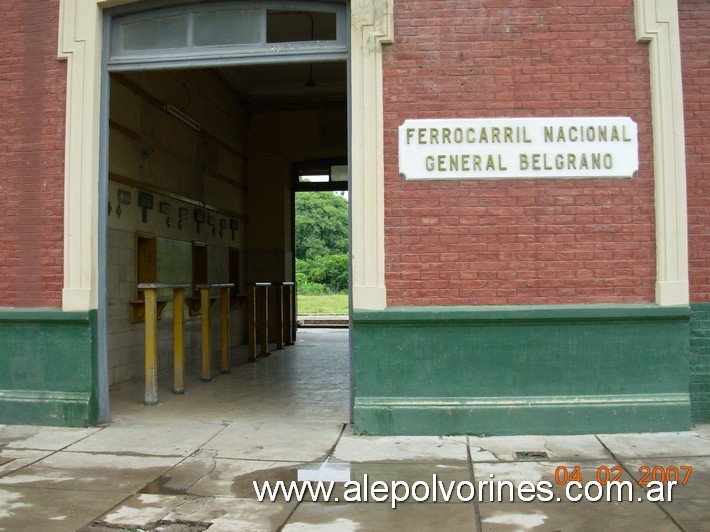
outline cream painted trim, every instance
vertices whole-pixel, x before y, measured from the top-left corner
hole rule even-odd
[[[68,310],[87,310],[98,308],[98,192],[102,27],[102,9],[130,3],[136,0],[60,0],[59,57],[67,61],[67,101],[66,112],[63,309]],[[380,309],[387,305],[384,281],[384,195],[382,53],[381,44],[393,41],[393,0],[352,0],[351,5],[352,122],[352,207],[353,299],[355,308]]]
[[[681,58],[678,13],[676,0],[635,0],[636,37],[638,42],[649,42],[653,129],[657,263],[656,303],[663,306],[689,304],[687,204]]]
[[[60,0],[58,52],[58,57],[67,61],[67,85],[65,153],[64,244],[64,284],[62,298],[63,310],[89,310],[98,308],[98,231],[99,141],[101,94],[102,28],[102,9],[128,3],[134,0]]]
[[[67,60],[67,88],[65,156],[64,245],[64,273],[63,310],[88,310],[98,308],[98,203],[99,125],[101,64],[101,16],[94,0],[61,0],[60,5],[59,36],[59,58]]]
[[[384,232],[384,157],[383,122],[382,44],[393,42],[393,0],[352,0],[351,5],[351,199],[352,270],[353,307],[359,309],[382,309],[386,307]]]

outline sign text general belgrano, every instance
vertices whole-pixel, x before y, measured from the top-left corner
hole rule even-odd
[[[408,120],[399,128],[399,171],[407,180],[426,179],[493,179],[516,178],[591,178],[632,177],[638,170],[638,137],[636,124],[628,117],[584,117],[578,118],[464,119],[442,119]]]

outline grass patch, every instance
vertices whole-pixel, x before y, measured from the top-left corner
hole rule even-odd
[[[298,295],[297,308],[299,316],[330,315],[348,315],[348,294],[333,294],[331,295]]]

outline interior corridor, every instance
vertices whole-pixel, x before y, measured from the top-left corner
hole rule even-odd
[[[349,422],[349,383],[348,329],[299,329],[295,345],[277,351],[272,344],[271,356],[257,359],[254,363],[247,362],[246,345],[232,353],[231,374],[214,373],[211,382],[201,382],[198,361],[186,368],[185,395],[173,395],[172,390],[172,367],[159,371],[158,406],[144,407],[144,380],[137,379],[113,386],[110,392],[112,422],[123,420],[146,421],[170,418],[208,422],[258,419],[264,422],[290,420],[345,423]]]

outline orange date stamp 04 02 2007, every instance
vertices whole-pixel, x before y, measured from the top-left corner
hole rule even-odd
[[[561,466],[556,467],[554,479],[556,484],[560,485],[564,485],[570,482],[577,482],[581,483],[587,480],[594,480],[601,484],[619,481],[625,471],[623,467],[619,465],[615,465],[611,467],[605,466],[599,466],[596,470],[596,478],[592,479],[583,479],[583,475],[580,466],[569,467]],[[689,480],[694,467],[685,465],[677,466],[656,466],[652,467],[643,465],[638,468],[638,472],[640,476],[638,483],[644,487],[651,481],[664,483],[673,482],[682,485],[686,485]]]

